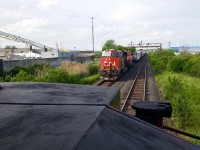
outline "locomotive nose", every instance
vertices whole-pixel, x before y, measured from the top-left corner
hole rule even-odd
[[[110,61],[110,57],[107,57],[106,60],[109,61]]]

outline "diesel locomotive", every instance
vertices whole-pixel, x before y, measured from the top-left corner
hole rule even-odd
[[[142,52],[141,51],[133,52],[127,51],[123,51],[111,49],[109,50],[102,51],[102,55],[100,59],[100,77],[105,80],[116,80],[122,73],[126,71],[132,66],[135,61],[139,60],[142,56]]]

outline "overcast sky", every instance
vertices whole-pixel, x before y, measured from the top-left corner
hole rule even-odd
[[[91,17],[94,17],[94,24],[95,50],[99,50],[105,42],[110,39],[115,39],[116,44],[126,46],[132,41],[133,43],[146,42],[150,42],[163,43],[163,47],[168,47],[168,43],[170,40],[171,46],[184,45],[195,46],[200,44],[200,0],[116,0],[0,0],[0,31],[6,32],[32,40],[48,46],[56,47],[56,41],[60,47],[61,46],[67,49],[74,49],[74,47],[79,50],[92,50],[92,21]],[[0,38],[0,46],[5,46],[9,41]]]

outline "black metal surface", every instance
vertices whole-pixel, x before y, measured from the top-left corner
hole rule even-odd
[[[172,112],[172,108],[171,103],[166,102],[148,101],[139,101],[137,102],[136,102],[131,105],[134,110],[135,108],[136,112],[136,117],[137,117],[143,120],[159,127],[162,127],[163,125],[163,117],[171,117]]]
[[[176,150],[200,149],[200,147],[192,145],[192,144],[184,141],[166,133],[159,129],[134,117],[126,115],[111,109],[106,108],[96,120],[96,121],[92,128],[88,132],[88,133],[80,143],[77,149],[84,150],[93,149],[124,150],[139,150],[137,149],[144,150],[169,150],[173,149]]]
[[[3,61],[4,60],[0,59],[0,76],[2,76],[3,72]]]
[[[0,105],[0,113],[1,111],[0,120],[0,150],[8,149],[12,150],[16,149],[21,150],[40,150],[49,149],[56,150],[63,149],[70,150],[74,148],[78,144],[81,137],[87,134],[87,130],[91,127],[91,125],[102,110],[104,106],[96,106],[94,107],[88,106],[56,105],[7,105],[3,104],[5,105]]]
[[[136,102],[132,104],[132,108],[136,110],[136,113],[147,114],[147,115],[149,114],[158,115],[162,117],[171,117],[172,112],[172,108],[170,103],[169,102],[165,102],[149,101],[140,101]]]
[[[7,149],[11,150],[15,149],[20,150],[42,150],[46,149],[59,150],[59,149],[74,150],[82,149],[87,150],[107,150],[112,149],[119,150],[131,149],[129,150],[140,149],[142,150],[147,149],[164,150],[173,149],[182,150],[184,149],[199,150],[199,147],[188,142],[177,138],[170,135],[157,128],[134,117],[129,116],[114,109],[107,105],[109,101],[107,98],[113,97],[118,91],[112,89],[114,93],[110,93],[110,96],[101,93],[102,89],[101,87],[77,86],[58,84],[26,83],[18,89],[19,94],[13,95],[11,96],[8,89],[13,93],[11,83],[2,84],[3,89],[0,92],[5,100],[1,96],[0,111],[0,149],[3,150]],[[79,92],[86,97],[88,92],[90,96],[93,91],[98,91],[103,95],[91,96],[87,98],[83,98],[75,100],[64,98],[64,95],[69,95],[70,92],[79,94]],[[61,92],[59,94],[49,95],[48,90],[58,92],[60,88]],[[98,102],[100,96],[104,101]],[[76,91],[82,88],[84,88],[84,91]],[[66,92],[67,87],[72,90]],[[6,88],[8,93],[2,92]],[[42,95],[40,100],[39,97],[40,93]],[[23,96],[23,93],[29,95]],[[16,86],[16,82],[12,84]],[[26,99],[18,99],[22,97]],[[9,104],[5,102],[9,100]],[[71,88],[73,87],[80,87],[78,88]],[[106,87],[105,90],[109,90]]]
[[[50,104],[83,104],[108,104],[112,101],[118,98],[119,98],[119,89],[115,88],[110,88],[93,86],[85,85],[63,84],[49,83],[36,83],[32,82],[22,83],[21,82],[9,83],[2,82],[0,85],[4,89],[0,91],[1,98],[0,99],[0,103],[29,103]]]

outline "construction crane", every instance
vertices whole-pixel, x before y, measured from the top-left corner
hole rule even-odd
[[[10,40],[12,40],[18,42],[26,43],[26,44],[30,45],[30,49],[32,49],[32,46],[34,46],[41,49],[44,49],[44,51],[52,51],[56,49],[36,42],[23,38],[19,36],[14,35],[0,31],[0,37]]]

